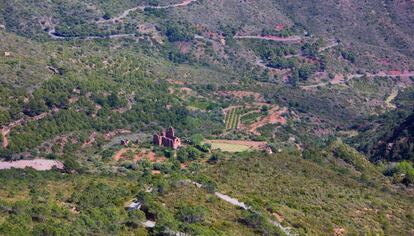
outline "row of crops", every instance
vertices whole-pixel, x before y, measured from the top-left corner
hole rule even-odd
[[[226,115],[225,120],[225,124],[226,130],[230,130],[237,129],[239,122],[240,122],[245,125],[250,125],[258,121],[265,114],[262,112],[255,112],[254,109],[248,108],[237,107],[229,110]]]
[[[230,110],[228,112],[225,119],[226,130],[228,130],[237,129],[240,118],[242,108],[238,107],[237,108],[233,108]]]
[[[241,122],[246,125],[248,125],[253,124],[253,123],[258,121],[262,116],[262,113],[258,112],[253,112],[251,113],[246,114],[242,116],[241,117]]]

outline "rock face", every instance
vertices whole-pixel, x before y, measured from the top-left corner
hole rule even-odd
[[[154,134],[153,139],[153,141],[154,145],[168,147],[174,149],[178,149],[181,145],[181,139],[176,136],[175,135],[175,131],[173,127],[170,127],[167,131],[167,133],[164,129],[160,134]]]

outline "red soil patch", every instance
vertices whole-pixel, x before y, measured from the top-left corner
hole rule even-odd
[[[392,64],[391,63],[389,60],[385,59],[384,60],[380,60],[378,63],[384,66],[388,66]]]
[[[152,151],[145,150],[141,150],[140,152],[134,154],[134,156],[133,161],[136,162],[140,161],[144,159],[148,159],[149,161],[153,163],[158,163],[163,162],[167,159],[165,157],[161,157],[157,158],[155,153]],[[133,151],[133,149],[129,148],[124,148],[120,150],[114,155],[114,160],[118,161],[124,158],[125,158],[125,153],[127,153],[129,151]]]
[[[135,155],[134,160],[136,162],[142,160],[144,157],[145,159],[146,153],[145,151],[141,151],[141,152]]]
[[[340,236],[345,235],[346,231],[344,228],[335,228],[334,231],[334,235],[336,236]]]
[[[8,147],[9,143],[7,136],[9,134],[10,130],[9,128],[6,127],[2,128],[1,133],[1,134],[3,137],[2,147],[5,149]]]
[[[178,43],[177,44],[177,45],[181,53],[186,54],[190,52],[191,48],[191,43],[187,42],[180,42]]]
[[[185,82],[180,81],[171,79],[167,79],[167,82],[171,84],[181,85],[185,85]]]
[[[194,91],[190,88],[186,87],[182,87],[181,89],[180,87],[180,91],[186,92],[190,92]]]
[[[3,134],[3,142],[2,147],[5,149],[8,147],[9,143],[7,136],[4,136]]]
[[[280,110],[277,106],[276,108],[272,108],[269,112],[269,115],[268,115],[264,117],[260,120],[259,121],[254,123],[249,126],[248,127],[249,131],[257,135],[260,135],[260,132],[257,131],[257,129],[264,126],[268,124],[276,124],[278,123],[284,125],[282,124],[286,124],[287,121],[286,120],[282,115],[286,113],[288,109],[284,108]]]
[[[156,157],[155,153],[151,151],[148,155],[150,161],[154,162],[155,160],[156,162]]]
[[[278,24],[275,26],[275,30],[280,31],[285,29],[285,25],[283,24]]]
[[[333,84],[340,84],[345,82],[345,78],[344,75],[340,74],[337,74],[331,81],[330,83]]]
[[[114,160],[118,161],[123,158],[123,155],[129,150],[131,149],[125,148],[124,148],[120,150],[115,154],[114,159]]]
[[[274,215],[275,217],[279,223],[283,222],[284,221],[284,217],[280,214],[276,212],[272,213],[273,217]]]
[[[134,161],[139,161],[145,158],[147,158],[152,162],[160,162],[166,160],[163,158],[157,159],[155,153],[152,151],[148,152],[146,151],[142,151],[136,155],[134,159]]]
[[[96,141],[97,134],[96,132],[92,132],[92,133],[87,141],[86,141],[82,144],[82,148],[84,148],[91,145],[92,144]]]
[[[286,75],[282,77],[282,81],[285,83],[288,83],[289,81],[289,77],[290,76]]]
[[[397,76],[401,74],[402,74],[402,72],[398,70],[392,70],[391,72],[390,70],[388,74],[395,76]]]

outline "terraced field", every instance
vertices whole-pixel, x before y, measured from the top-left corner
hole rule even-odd
[[[242,108],[238,107],[235,107],[230,109],[226,112],[225,123],[226,130],[230,130],[237,129],[240,120],[241,112]]]
[[[249,112],[251,113],[247,113],[241,116],[241,122],[246,125],[249,125],[259,120],[260,117],[262,117],[262,113],[258,112]]]

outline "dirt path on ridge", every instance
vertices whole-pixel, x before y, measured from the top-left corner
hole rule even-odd
[[[305,90],[319,87],[323,87],[329,85],[333,85],[344,84],[348,82],[353,79],[364,78],[362,77],[373,78],[378,77],[382,78],[387,77],[395,78],[400,77],[405,78],[414,77],[414,71],[406,71],[402,72],[398,71],[389,71],[385,72],[372,73],[360,74],[352,74],[344,76],[345,75],[337,74],[335,77],[332,81],[318,83],[318,84],[300,86],[300,88],[304,89]]]
[[[57,112],[61,109],[58,109],[56,108],[49,112],[45,112],[33,117],[31,117],[27,116],[18,120],[12,122],[5,126],[1,129],[1,134],[3,137],[3,141],[2,146],[3,148],[7,148],[9,144],[8,136],[13,128],[20,126],[28,122],[33,121],[38,121],[46,117],[50,114],[52,114]]]
[[[143,11],[146,9],[166,9],[170,8],[183,7],[199,0],[184,0],[180,3],[163,6],[139,6],[125,10],[122,14],[116,17],[109,19],[101,19],[95,22],[99,24],[108,23],[116,23],[121,21],[125,18],[132,12],[139,10]],[[48,32],[49,37],[56,40],[84,40],[107,39],[115,39],[130,38],[134,38],[137,36],[134,34],[114,34],[102,36],[67,36],[61,35],[56,32],[55,25],[51,26]]]
[[[148,5],[144,6],[139,6],[125,10],[123,13],[116,17],[109,19],[106,20],[102,19],[97,22],[98,23],[114,23],[118,22],[127,17],[130,13],[138,10],[143,11],[146,9],[166,9],[170,8],[183,7],[199,0],[184,0],[180,3],[162,6],[152,6]]]
[[[282,42],[299,42],[303,39],[301,37],[297,36],[282,37],[276,36],[264,36],[256,35],[238,36],[237,35],[232,38],[237,39],[255,39],[271,41]]]

